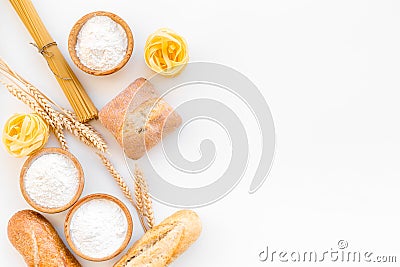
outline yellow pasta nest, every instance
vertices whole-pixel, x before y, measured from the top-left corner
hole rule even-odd
[[[163,28],[158,30],[154,33],[149,36],[146,42],[144,55],[146,63],[152,70],[166,76],[174,76],[181,72],[187,63],[189,59],[187,45],[186,41],[183,38],[173,31],[168,29]]]
[[[12,155],[16,157],[21,157],[30,155],[45,145],[48,139],[49,135],[49,126],[39,115],[35,114],[16,114],[9,118],[4,127],[2,138],[2,140],[8,152]]]

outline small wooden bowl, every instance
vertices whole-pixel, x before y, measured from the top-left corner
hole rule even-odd
[[[133,229],[133,223],[132,218],[128,209],[120,200],[110,195],[106,194],[96,193],[98,194],[92,194],[85,197],[80,200],[71,208],[66,217],[64,225],[64,231],[66,239],[69,245],[74,252],[79,256],[87,260],[97,262],[109,260],[115,257],[119,254],[125,249],[129,242],[131,238]],[[77,248],[72,240],[70,233],[70,224],[74,214],[83,204],[94,199],[104,199],[112,201],[118,205],[123,211],[126,217],[128,223],[128,227],[125,240],[122,244],[119,249],[112,254],[106,257],[100,258],[95,258],[88,256],[84,254]]]
[[[78,200],[82,193],[84,186],[84,174],[81,165],[74,155],[71,154],[71,153],[60,148],[43,148],[29,157],[25,162],[21,170],[20,177],[20,189],[23,196],[30,206],[39,211],[46,213],[58,213],[66,210],[72,206]],[[71,159],[75,166],[78,171],[79,186],[75,195],[68,204],[64,206],[56,208],[47,208],[39,205],[32,200],[28,194],[25,188],[24,182],[24,178],[28,169],[35,160],[41,156],[47,154],[61,154]]]
[[[131,30],[126,22],[118,16],[112,13],[103,11],[97,11],[88,14],[84,16],[76,22],[71,31],[68,40],[68,50],[71,57],[74,63],[78,68],[87,73],[93,75],[98,76],[102,76],[111,74],[121,69],[129,60],[133,52],[134,44],[133,34],[132,34]],[[124,58],[117,66],[112,69],[103,71],[99,70],[94,70],[89,68],[82,64],[76,53],[75,49],[78,35],[83,25],[90,19],[95,16],[107,16],[122,26],[126,33],[128,42],[127,46],[127,50]]]

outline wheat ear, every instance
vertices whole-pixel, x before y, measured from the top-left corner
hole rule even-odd
[[[134,178],[134,192],[136,204],[140,213],[140,214],[144,214],[144,209],[143,205],[142,196],[140,180],[138,179],[137,178],[137,169],[135,169]]]
[[[153,227],[155,223],[151,197],[150,197],[147,184],[144,178],[143,173],[139,168],[136,164],[135,169],[135,193],[139,186],[140,193],[137,194],[140,195],[142,206],[143,204],[143,215],[146,219],[147,224],[150,229],[153,228]]]

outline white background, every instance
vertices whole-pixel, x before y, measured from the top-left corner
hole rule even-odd
[[[259,87],[270,106],[276,123],[277,147],[274,165],[267,181],[259,191],[252,196],[247,193],[254,169],[250,169],[238,187],[224,199],[210,206],[196,209],[205,225],[201,237],[173,266],[267,266],[258,260],[258,255],[267,245],[273,250],[310,250],[323,251],[337,248],[336,244],[339,239],[347,240],[351,250],[369,250],[381,255],[397,255],[399,262],[400,218],[398,210],[400,182],[400,126],[399,122],[400,54],[400,2],[383,0],[353,0],[323,1],[319,0],[247,1],[104,1],[65,1],[35,0],[34,4],[50,32],[71,64],[67,51],[67,40],[70,29],[80,17],[92,11],[103,10],[114,12],[127,21],[135,35],[135,53],[127,66],[116,74],[108,77],[92,77],[72,67],[99,109],[122,89],[139,76],[149,77],[152,73],[144,64],[143,47],[147,36],[159,27],[169,27],[183,35],[188,40],[191,60],[217,62],[234,68],[246,75]],[[32,40],[8,1],[0,0],[0,55],[19,73],[61,104],[68,105],[57,83],[50,73],[45,62],[30,44]],[[12,158],[1,148],[0,153],[1,174],[0,183],[0,266],[24,266],[23,259],[7,240],[7,220],[18,210],[30,208],[21,195],[18,182],[19,172],[24,160]],[[81,160],[86,176],[86,184],[83,195],[99,192],[109,193],[123,199],[122,195],[93,153],[69,136],[71,151]],[[0,125],[15,112],[29,112],[27,108],[15,99],[3,87],[0,91]],[[124,166],[122,153],[111,135],[95,121],[95,126],[103,132],[110,145],[113,161],[126,177],[128,173]],[[155,203],[157,222],[174,212],[173,208]],[[65,213],[47,216],[61,235]],[[113,262],[92,263],[79,259],[84,266],[111,266]],[[134,215],[136,225],[132,242],[143,234]],[[326,262],[322,266],[339,265]],[[296,263],[292,266],[309,266]]]

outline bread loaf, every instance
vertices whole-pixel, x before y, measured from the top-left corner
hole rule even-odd
[[[76,267],[81,266],[64,244],[54,228],[47,219],[37,212],[29,210],[18,211],[9,221],[8,226],[8,237],[13,246],[17,249],[22,256],[29,267]]]
[[[143,156],[146,152],[160,142],[163,136],[171,132],[181,124],[181,117],[175,112],[171,106],[162,99],[151,84],[145,78],[138,78],[117,96],[102,108],[99,113],[99,120],[115,137],[128,157],[136,160]]]
[[[168,265],[186,250],[190,247],[189,246],[197,240],[201,232],[201,222],[198,216],[195,212],[188,210],[182,210],[175,213],[150,230],[130,248],[126,255],[121,258],[113,267],[134,267],[138,266],[157,267],[163,267]]]

